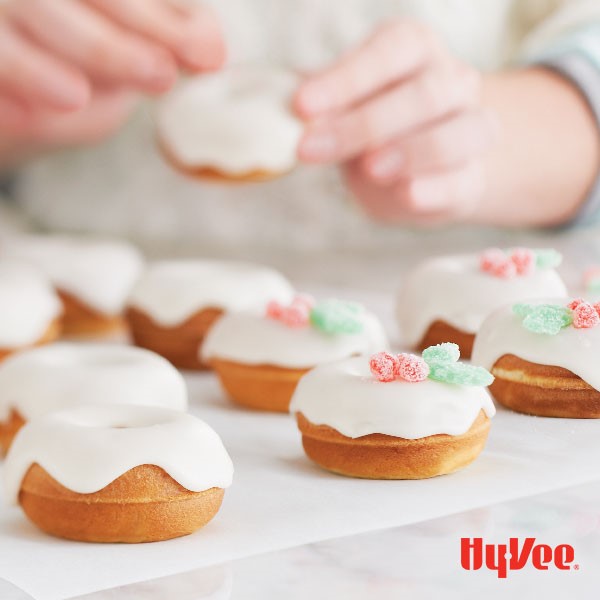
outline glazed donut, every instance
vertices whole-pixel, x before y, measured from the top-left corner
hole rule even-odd
[[[223,314],[243,310],[262,313],[271,297],[286,302],[293,296],[292,287],[282,275],[269,268],[247,263],[210,260],[181,260],[159,262],[149,267],[132,292],[126,314],[132,336],[137,345],[154,351],[170,360],[175,366],[185,369],[203,369],[207,367],[200,358],[199,349],[207,332]]]
[[[3,259],[0,263],[0,362],[16,351],[50,342],[57,338],[60,332],[60,323],[62,308],[60,301],[52,287],[43,276],[27,266]]]
[[[50,535],[83,542],[132,543],[159,541],[190,534],[209,522],[219,510],[225,489],[230,485],[233,472],[232,463],[218,435],[204,422],[186,413],[157,407],[112,405],[87,405],[52,413],[31,421],[17,435],[6,460],[4,471],[6,488],[9,500],[20,505],[33,523]]]
[[[0,244],[0,255],[30,264],[47,276],[55,287],[64,305],[63,329],[66,336],[92,336],[105,335],[124,330],[122,313],[126,299],[141,272],[143,261],[138,251],[128,243],[82,237],[25,235],[11,238]]]
[[[453,472],[472,462],[483,449],[495,410],[488,393],[482,385],[455,385],[427,378],[408,382],[400,378],[380,380],[370,371],[369,357],[356,357],[317,366],[300,380],[290,406],[290,411],[296,415],[304,449],[308,457],[324,469],[346,476],[373,479],[422,479]]]
[[[219,181],[242,182],[262,181],[278,177],[292,170],[297,163],[296,152],[302,129],[301,121],[292,114],[291,97],[298,84],[298,78],[291,72],[276,68],[252,66],[239,66],[189,79],[164,98],[158,112],[158,128],[159,144],[169,163],[187,175]]]
[[[6,453],[18,431],[26,422],[56,410],[80,404],[113,404],[158,406],[182,411],[187,408],[187,391],[182,376],[163,358],[143,349],[117,345],[59,343],[20,353],[10,358],[0,366],[0,454]]]
[[[464,358],[470,358],[476,333],[487,315],[504,305],[528,299],[555,296],[567,296],[566,287],[553,266],[560,262],[560,254],[549,250],[531,250],[522,248],[506,251],[495,249],[488,250],[480,255],[457,255],[434,258],[419,265],[409,274],[399,293],[397,301],[397,317],[403,336],[403,341],[409,348],[421,349],[447,341],[458,343]],[[518,267],[520,256],[527,256],[529,261],[527,268]]]
[[[282,313],[277,317],[272,314],[258,315],[240,313],[224,316],[209,332],[202,349],[202,359],[215,369],[223,387],[233,401],[248,408],[281,412],[288,412],[290,400],[300,378],[310,369],[319,364],[359,354],[369,353],[388,345],[382,325],[376,317],[357,305],[356,328],[352,333],[344,331],[323,330],[309,320],[309,310],[318,311],[323,307],[334,312],[337,301],[327,301],[306,310],[303,323],[297,320],[286,322]],[[282,311],[297,307],[299,301],[295,300],[290,306],[279,305]],[[343,309],[345,303],[339,303]]]
[[[572,418],[600,418],[600,370],[597,365],[600,354],[600,316],[593,317],[592,326],[584,326],[576,321],[563,327],[559,331],[548,333],[530,330],[531,322],[524,319],[521,304],[516,307],[506,307],[493,313],[483,324],[477,336],[473,354],[473,362],[491,370],[496,378],[489,390],[498,402],[514,411],[538,416]],[[566,301],[560,298],[548,301],[531,301],[528,306],[553,306],[559,309],[568,310]]]

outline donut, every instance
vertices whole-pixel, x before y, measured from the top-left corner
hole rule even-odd
[[[206,365],[200,358],[199,349],[207,332],[222,315],[231,312],[246,310],[262,314],[271,297],[286,302],[293,296],[293,289],[284,277],[270,268],[247,263],[211,260],[180,260],[159,262],[150,266],[135,287],[128,302],[126,316],[134,342],[139,346],[152,350],[168,359],[179,368],[196,370],[205,369]]]
[[[582,300],[574,301],[581,304],[577,310],[570,308],[563,298],[543,301],[538,300],[503,308],[495,312],[485,320],[476,338],[472,362],[491,370],[496,379],[489,389],[499,404],[521,413],[549,417],[576,418],[600,418],[600,371],[597,366],[600,352],[600,304],[592,305]],[[581,312],[587,316],[583,320],[580,316]]]
[[[187,408],[187,392],[183,378],[169,362],[153,353],[139,348],[117,345],[58,343],[20,353],[7,359],[0,367],[0,454],[6,453],[19,429],[27,422],[53,411],[81,404],[113,404],[158,406],[182,411]]]
[[[215,370],[225,391],[234,402],[247,408],[288,413],[290,401],[299,379],[310,369],[319,364],[373,351],[387,345],[386,336],[378,319],[359,305],[332,300],[314,304],[307,297],[299,296],[288,305],[275,302],[270,303],[266,314],[232,313],[221,318],[210,331],[203,345],[202,358]]]
[[[158,407],[114,405],[84,405],[48,414],[26,424],[17,435],[6,459],[4,470],[6,492],[11,503],[20,504],[27,517],[44,532],[57,537],[84,542],[135,543],[165,540],[190,534],[207,524],[219,510],[226,487],[231,483],[233,471],[232,463],[218,435],[204,422],[186,413]]]
[[[60,300],[47,280],[40,274],[28,267],[8,260],[0,260],[0,362],[15,352],[26,348],[51,342],[60,335],[62,307]]]
[[[422,358],[405,354],[395,357],[387,353],[381,353],[371,358],[360,356],[318,366],[302,377],[292,399],[290,410],[296,417],[306,455],[320,467],[339,475],[370,479],[424,479],[457,471],[475,460],[485,445],[495,408],[484,386],[492,379],[489,373],[461,363],[424,362]],[[386,368],[393,365],[391,372]]]
[[[165,97],[158,110],[157,123],[159,145],[168,162],[179,171],[189,176],[221,182],[255,182],[276,178],[292,170],[297,162],[297,148],[302,132],[302,123],[291,111],[291,98],[298,84],[298,78],[291,72],[279,68],[252,66],[238,66],[188,79]]]
[[[124,331],[123,310],[125,302],[142,269],[143,262],[140,254],[134,247],[124,242],[73,236],[22,235],[11,238],[0,244],[0,255],[31,265],[47,276],[54,286],[63,303],[64,308],[63,323],[63,332],[66,336],[81,337],[105,336]]]
[[[408,347],[419,350],[446,341],[458,343],[463,358],[470,358],[476,333],[487,315],[504,305],[532,298],[567,296],[567,288],[554,268],[561,263],[561,255],[552,250],[534,250],[522,248],[508,250],[488,249],[480,255],[468,254],[439,257],[428,260],[417,266],[408,276],[397,297],[397,319],[403,335],[403,341]]]

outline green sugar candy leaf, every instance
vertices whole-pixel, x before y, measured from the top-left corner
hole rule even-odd
[[[422,358],[430,365],[434,363],[456,363],[460,357],[459,345],[452,343],[443,343],[426,348],[422,353]]]
[[[572,324],[573,319],[571,310],[565,307],[559,305],[542,304],[533,307],[533,310],[523,318],[523,326],[533,333],[549,335],[556,335],[564,328]]]
[[[535,250],[536,262],[536,266],[541,269],[546,269],[557,268],[561,264],[563,259],[562,254],[557,251],[553,249],[539,249]]]
[[[535,309],[535,305],[527,304],[523,303],[520,303],[513,305],[512,310],[515,315],[523,319],[533,312]]]
[[[318,303],[311,311],[310,318],[311,324],[317,329],[324,333],[333,335],[340,334],[353,334],[360,333],[364,328],[363,316],[365,311],[364,307],[357,303],[350,302],[333,299],[329,299]]]
[[[429,378],[438,381],[450,384],[460,385],[485,387],[490,385],[494,380],[493,375],[484,368],[459,362],[439,363],[430,364],[430,369]]]

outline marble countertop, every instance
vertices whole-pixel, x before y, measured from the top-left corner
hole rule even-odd
[[[542,597],[547,600],[569,598],[583,600],[597,598],[600,579],[600,481],[585,485],[457,514],[413,525],[320,542],[247,558],[182,574],[78,597],[72,600],[194,600],[299,599],[389,600],[393,598],[463,600],[467,598],[505,599],[511,595],[517,599]],[[521,571],[509,572],[507,579],[499,580],[495,572],[487,570],[465,571],[460,567],[460,537],[483,537],[486,541],[502,543],[513,537],[524,538],[529,536],[548,544],[570,543],[575,549],[575,564],[580,568],[569,571],[538,571],[529,565]],[[28,597],[16,591],[0,593],[2,600],[22,600]]]

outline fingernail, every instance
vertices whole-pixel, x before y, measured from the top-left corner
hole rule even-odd
[[[378,179],[387,179],[397,174],[398,174],[404,163],[403,155],[399,152],[395,151],[390,151],[380,156],[371,162],[369,169],[371,175]]]
[[[311,160],[327,160],[335,157],[337,146],[336,138],[332,134],[323,132],[324,133],[314,133],[310,134],[301,142],[300,149],[300,154],[305,158]]]

